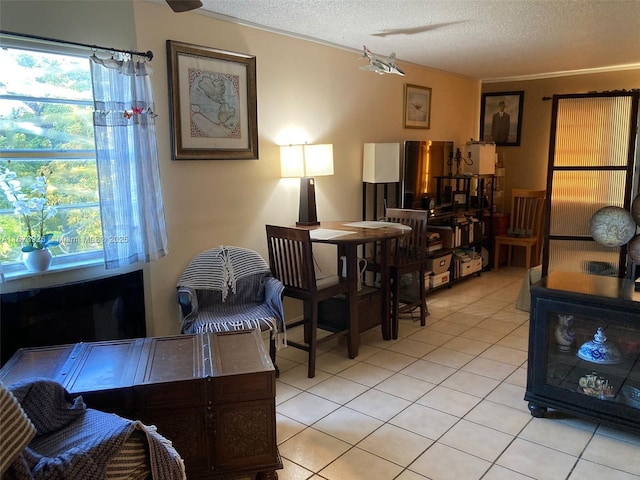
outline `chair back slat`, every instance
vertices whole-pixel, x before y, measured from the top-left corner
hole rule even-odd
[[[533,190],[513,189],[512,194],[511,217],[510,222],[509,235],[519,237],[537,237],[541,224],[546,194],[546,190]]]
[[[285,288],[313,293],[317,289],[313,263],[312,244],[308,230],[289,227],[266,225],[270,268],[273,275],[283,283]]]
[[[428,233],[427,229],[428,217],[428,211],[423,210],[388,208],[386,211],[386,221],[390,222],[399,223],[411,227],[411,232],[400,237],[395,243],[395,248],[392,249],[392,255],[398,257],[406,257],[414,259],[423,259],[427,256],[428,250]]]

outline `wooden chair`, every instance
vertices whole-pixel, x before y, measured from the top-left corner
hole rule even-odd
[[[411,232],[397,240],[391,253],[391,257],[389,266],[392,302],[391,307],[391,334],[393,339],[397,339],[401,298],[400,291],[401,277],[406,274],[417,272],[419,285],[418,297],[416,302],[404,304],[410,308],[419,307],[421,327],[426,325],[425,317],[429,314],[426,303],[425,283],[426,263],[428,252],[428,236],[427,229],[428,211],[407,209],[387,208],[386,213],[386,221],[400,223],[411,227]]]
[[[498,270],[499,264],[500,250],[503,245],[508,246],[507,265],[511,264],[512,251],[513,247],[524,247],[526,251],[526,269],[530,268],[532,264],[532,254],[536,266],[539,260],[541,224],[547,190],[534,190],[512,189],[512,196],[510,223],[506,235],[497,235],[494,240],[494,268]]]
[[[349,283],[345,278],[334,275],[318,278],[315,272],[311,241],[309,231],[305,229],[267,225],[266,229],[268,246],[269,262],[272,274],[284,284],[284,295],[304,301],[304,312],[303,319],[287,324],[287,329],[304,324],[304,343],[287,339],[288,345],[308,352],[308,377],[312,379],[315,375],[315,366],[317,346],[338,335],[357,335],[359,332],[351,332],[347,324],[343,330],[337,331],[318,339],[318,307],[320,302],[343,293],[348,299]]]

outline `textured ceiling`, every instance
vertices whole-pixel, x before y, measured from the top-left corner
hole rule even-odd
[[[204,6],[196,12],[280,33],[284,33],[361,52],[364,44],[376,54],[387,55],[395,51],[400,69],[404,61],[488,81],[512,78],[531,78],[555,75],[564,72],[626,68],[640,68],[640,0],[202,0]]]

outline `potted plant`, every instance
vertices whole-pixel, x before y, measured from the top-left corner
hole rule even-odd
[[[22,249],[24,262],[28,269],[34,271],[43,271],[49,268],[51,261],[50,247],[59,245],[58,241],[52,240],[53,233],[45,233],[45,221],[54,216],[56,211],[54,206],[48,204],[47,194],[48,182],[51,172],[49,165],[45,165],[39,169],[36,178],[29,188],[31,192],[25,193],[22,189],[22,185],[16,173],[5,167],[4,172],[0,174],[0,186],[9,202],[13,205],[15,214],[22,217],[26,226],[26,235]]]

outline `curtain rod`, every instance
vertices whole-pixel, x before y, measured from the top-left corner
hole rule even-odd
[[[141,52],[121,49],[87,44],[69,41],[34,35],[18,33],[0,30],[0,34],[18,37],[55,43],[74,46],[89,48],[94,50],[98,50],[123,53],[147,58],[149,61],[153,59],[153,51]]]
[[[629,93],[633,94],[639,92],[640,92],[640,89],[636,88],[626,90],[628,89],[622,89],[607,91],[600,91],[602,92],[594,91],[590,91],[585,93],[563,94],[555,94],[556,95],[575,95],[577,96],[582,95],[586,96],[595,95],[618,96]],[[548,101],[553,100],[553,97],[545,96],[541,98],[544,101]]]

